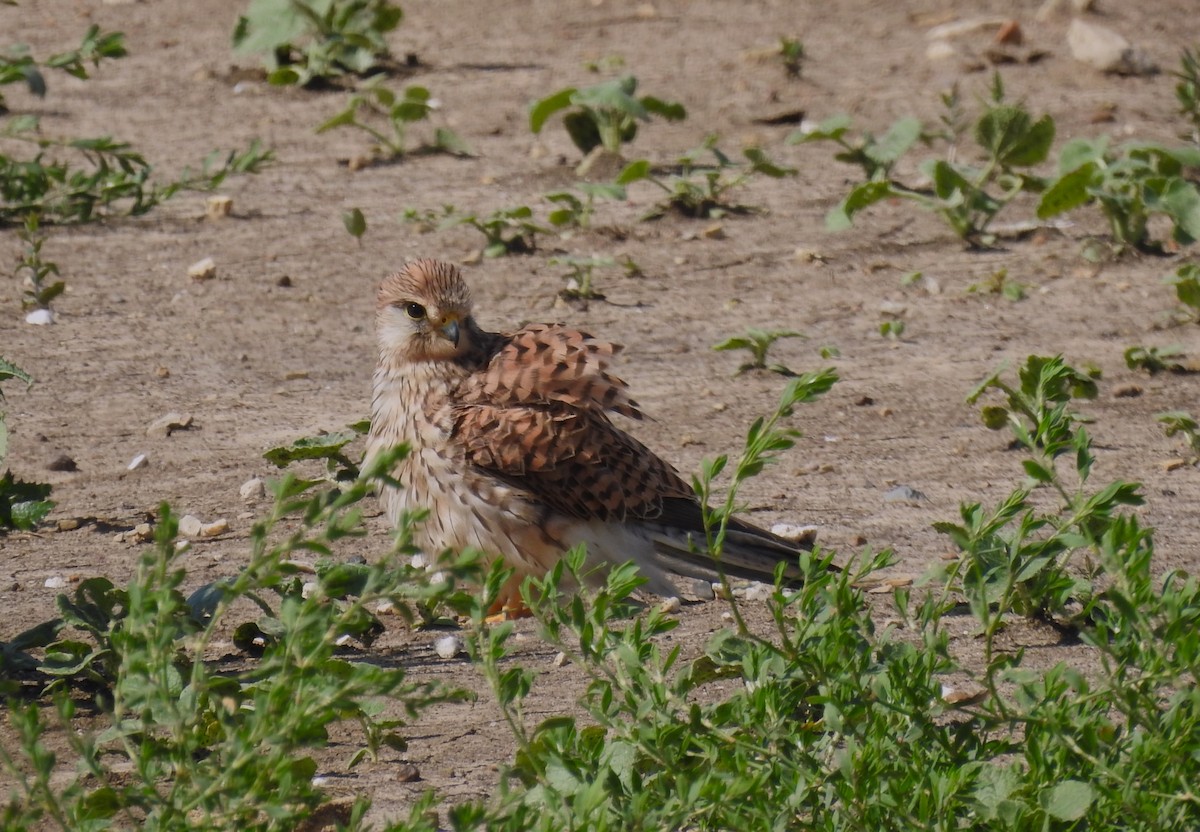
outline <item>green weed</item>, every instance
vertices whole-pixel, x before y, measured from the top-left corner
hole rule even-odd
[[[465,225],[475,229],[486,237],[482,254],[488,258],[516,254],[529,254],[536,250],[536,234],[548,232],[546,228],[538,224],[533,217],[533,212],[527,205],[498,209],[487,215],[460,212],[452,205],[445,205],[441,212],[429,210],[406,209],[402,215],[403,221],[417,224],[429,230],[440,231],[459,226]]]
[[[565,256],[552,258],[547,263],[552,266],[565,266],[569,270],[563,277],[567,285],[559,294],[566,300],[604,300],[606,295],[597,291],[593,285],[593,271],[599,268],[614,268],[619,264],[611,257],[583,257]]]
[[[1200,460],[1200,425],[1190,413],[1181,411],[1174,411],[1157,414],[1156,421],[1163,425],[1164,431],[1168,437],[1180,436],[1184,441],[1187,447],[1189,455],[1189,461],[1194,464]]]
[[[9,45],[0,55],[0,86],[23,82],[32,93],[42,98],[46,94],[47,84],[43,69],[55,69],[81,79],[89,78],[86,63],[97,68],[102,61],[124,57],[127,53],[123,42],[124,34],[119,32],[102,32],[96,24],[86,30],[78,48],[53,55],[43,63],[39,63],[30,53],[29,48],[23,44]],[[5,98],[0,94],[0,114],[6,110]]]
[[[7,468],[0,480],[0,534],[9,529],[32,530],[53,507],[54,503],[48,499],[51,489],[48,484],[27,482],[15,478]],[[8,449],[8,432],[4,402],[3,382],[13,380],[23,382],[27,388],[33,385],[33,378],[18,366],[0,357],[0,467],[4,467]]]
[[[415,149],[459,155],[470,155],[470,149],[453,131],[445,127],[435,127],[432,144],[411,148],[408,143],[408,130],[414,124],[428,120],[438,107],[426,88],[414,85],[406,88],[402,97],[380,84],[378,79],[371,79],[350,96],[346,108],[317,127],[317,134],[341,127],[353,128],[364,132],[374,140],[372,152],[375,157],[385,161],[400,158]]]
[[[371,565],[342,562],[333,557],[338,540],[364,534],[358,505],[372,488],[371,478],[359,478],[338,495],[306,495],[307,485],[288,477],[275,485],[276,502],[268,518],[254,526],[243,570],[184,596],[184,549],[175,544],[176,523],[168,508],[161,509],[155,539],[126,588],[118,589],[102,578],[84,582],[71,600],[60,597],[61,619],[39,633],[23,633],[0,654],[31,657],[37,642],[53,639],[33,673],[0,664],[0,679],[56,689],[68,686],[95,690],[99,732],[74,730],[75,699],[56,694],[57,718],[49,721],[37,705],[10,704],[9,719],[20,743],[0,750],[0,763],[17,787],[0,813],[7,829],[51,822],[64,828],[100,828],[114,823],[154,829],[284,829],[307,821],[315,811],[331,811],[330,797],[317,784],[313,750],[331,746],[330,730],[340,724],[358,725],[363,743],[343,761],[351,767],[385,748],[404,749],[403,728],[430,705],[467,695],[437,683],[411,681],[402,667],[362,661],[350,645],[368,643],[378,624],[370,610],[386,601],[412,622],[415,607],[462,606],[465,599],[458,582],[477,571],[470,558],[455,560],[436,576],[403,564],[398,555],[411,551],[410,525],[401,527],[394,551]],[[260,618],[234,629],[234,638],[254,659],[235,668],[212,661],[214,641],[247,607],[260,609]],[[71,753],[64,766],[44,741],[56,721],[64,728]],[[359,829],[367,800],[359,797],[338,822]],[[306,581],[292,556],[306,552],[319,558]],[[296,530],[279,535],[283,517],[301,517]],[[382,702],[399,704],[404,715],[381,717]],[[398,457],[393,453],[370,477],[378,477]]]
[[[1126,365],[1129,369],[1141,369],[1153,375],[1163,371],[1180,372],[1187,372],[1186,364],[1181,360],[1186,354],[1182,347],[1177,344],[1165,347],[1153,347],[1133,346],[1126,349],[1123,354]]]
[[[1096,139],[1076,139],[1064,146],[1059,156],[1059,176],[1043,193],[1038,206],[1038,217],[1044,219],[1093,203],[1097,204],[1108,221],[1117,250],[1162,251],[1163,243],[1152,238],[1150,221],[1153,216],[1162,216],[1170,220],[1172,240],[1179,244],[1188,244],[1200,237],[1200,189],[1184,175],[1186,169],[1200,167],[1200,148],[1172,148],[1149,142],[1130,142],[1115,150],[1109,150],[1107,137]]]
[[[335,79],[347,74],[363,75],[387,65],[390,58],[385,36],[399,25],[403,18],[402,9],[388,0],[251,0],[246,15],[239,17],[232,39],[236,51],[263,55],[269,82],[273,84],[306,86]]]
[[[1200,53],[1194,50],[1184,49],[1180,59],[1180,70],[1174,73],[1178,81],[1175,87],[1175,93],[1180,113],[1190,125],[1183,137],[1200,147]]]
[[[585,229],[590,228],[597,199],[620,201],[626,200],[626,190],[623,185],[616,183],[600,183],[578,182],[573,186],[579,195],[572,191],[557,191],[546,194],[545,198],[557,206],[548,213],[547,219],[555,228],[570,227]]]
[[[563,110],[570,110],[563,117],[563,123],[572,141],[585,155],[600,145],[610,152],[619,154],[622,145],[633,141],[637,134],[639,122],[648,122],[653,115],[669,121],[679,121],[687,117],[683,105],[647,95],[637,97],[638,80],[632,76],[623,77],[584,88],[567,87],[535,102],[530,109],[530,130],[538,135],[550,117]]]
[[[666,197],[642,218],[647,220],[658,219],[672,211],[689,218],[720,218],[729,213],[749,213],[755,211],[753,207],[729,202],[729,192],[745,184],[756,174],[778,179],[794,175],[796,170],[774,164],[760,148],[746,148],[743,152],[747,164],[736,164],[716,146],[717,137],[711,134],[702,144],[680,157],[673,172],[660,173],[646,160],[637,160],[627,164],[617,178],[617,184],[627,185],[640,181],[648,181],[665,193]],[[710,154],[714,163],[704,165],[700,160]]]
[[[893,167],[920,140],[957,142],[960,117],[957,95],[942,98],[949,111],[943,118],[944,131],[926,135],[919,121],[910,117],[896,122],[880,139],[865,133],[855,141],[849,137],[850,121],[846,116],[834,117],[811,131],[795,133],[788,141],[795,143],[830,141],[842,148],[834,158],[861,167],[865,177],[825,219],[830,230],[849,229],[857,213],[881,201],[894,198],[906,199],[938,214],[969,246],[992,246],[996,238],[988,230],[997,215],[1022,193],[1041,193],[1046,182],[1030,171],[1047,158],[1056,133],[1053,119],[1047,114],[1035,120],[1023,106],[1006,103],[1000,77],[995,75],[989,97],[972,130],[979,157],[978,162],[959,161],[957,157],[928,159],[920,168],[931,184],[930,189],[907,186],[893,177]]]
[[[752,370],[768,370],[787,376],[796,375],[783,364],[767,364],[767,355],[772,345],[777,341],[784,338],[804,338],[803,332],[776,330],[764,330],[749,328],[742,335],[730,337],[712,347],[716,351],[747,350],[751,355],[751,360],[741,365],[737,370],[737,374]]]

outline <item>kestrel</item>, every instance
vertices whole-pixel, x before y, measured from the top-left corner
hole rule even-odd
[[[667,573],[710,579],[719,574],[717,561],[706,552],[701,506],[695,493],[674,468],[612,422],[612,414],[638,421],[644,417],[623,381],[610,373],[610,364],[621,347],[558,324],[531,324],[508,335],[483,331],[474,320],[470,293],[456,266],[420,259],[385,279],[379,289],[376,322],[379,356],[374,382],[368,462],[385,449],[407,442],[411,450],[392,474],[401,487],[385,486],[380,497],[393,525],[407,512],[428,508],[429,514],[416,530],[416,544],[431,555],[473,547],[515,570],[500,599],[504,604],[519,604],[518,587],[525,576],[543,576],[572,546],[587,544],[589,566],[634,561],[647,580],[646,589],[663,596],[678,594]],[[726,575],[770,581],[780,561],[796,565],[798,545],[737,519],[730,520],[720,565]]]

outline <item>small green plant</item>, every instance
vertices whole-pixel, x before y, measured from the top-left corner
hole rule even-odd
[[[1180,372],[1187,372],[1186,364],[1181,360],[1185,355],[1183,348],[1178,345],[1163,347],[1155,347],[1131,346],[1124,351],[1124,359],[1128,369],[1141,369],[1153,375],[1163,371]]]
[[[960,238],[973,247],[993,246],[996,238],[988,230],[998,213],[1022,193],[1040,193],[1045,187],[1045,181],[1030,171],[1046,159],[1056,134],[1054,120],[1047,114],[1035,120],[1023,106],[1006,103],[1003,86],[996,74],[986,103],[972,130],[980,158],[978,162],[958,161],[957,154],[925,161],[920,167],[931,183],[930,189],[907,186],[893,177],[893,167],[920,140],[958,140],[953,127],[926,136],[918,120],[907,118],[896,122],[879,140],[867,133],[854,142],[848,136],[850,121],[844,116],[833,118],[811,131],[794,133],[788,140],[794,143],[830,141],[842,148],[834,158],[861,167],[865,177],[825,218],[830,230],[844,230],[852,225],[855,214],[881,201],[894,198],[906,199],[940,215]],[[961,117],[953,111],[943,119],[943,125],[952,125]],[[957,105],[957,98],[943,99],[947,106]]]
[[[9,721],[19,739],[0,748],[0,764],[13,787],[0,811],[6,828],[36,828],[48,822],[66,829],[101,828],[116,823],[140,828],[265,830],[299,827],[331,803],[318,780],[314,751],[333,745],[332,732],[342,726],[360,728],[362,744],[344,754],[350,768],[386,749],[404,749],[403,727],[432,704],[465,698],[468,694],[435,682],[410,679],[402,665],[361,660],[354,644],[366,645],[378,623],[369,609],[385,601],[411,621],[414,606],[468,608],[460,581],[479,572],[470,556],[447,562],[437,576],[407,565],[401,555],[412,552],[411,521],[400,528],[395,550],[372,565],[342,562],[332,556],[340,540],[364,534],[359,505],[403,448],[336,496],[306,494],[308,487],[287,476],[275,485],[276,501],[268,518],[255,525],[243,569],[184,596],[186,547],[176,546],[176,521],[167,506],[160,509],[155,540],[125,588],[92,578],[59,602],[62,619],[20,634],[0,651],[0,681],[49,688],[69,742],[65,767],[45,743],[51,724],[37,704],[11,703]],[[231,630],[249,657],[235,667],[210,663],[209,649]],[[76,724],[75,702],[66,689],[99,691],[88,725]],[[344,828],[360,829],[367,800],[361,797],[339,817]],[[33,659],[38,667],[17,677],[7,657]],[[249,607],[262,613],[256,621],[236,626],[236,617]],[[318,556],[314,569],[302,574],[295,556]],[[290,515],[300,520],[281,535],[280,522]],[[380,713],[384,702],[391,702],[394,716]]]
[[[966,288],[969,293],[990,294],[999,295],[1012,302],[1016,302],[1024,299],[1029,286],[1008,278],[1008,271],[1005,267],[993,272],[980,282],[971,284]]]
[[[42,97],[46,94],[47,84],[42,69],[47,68],[60,70],[76,78],[84,79],[89,78],[86,63],[96,68],[102,60],[122,58],[127,54],[123,41],[123,32],[102,32],[98,26],[92,25],[86,31],[78,48],[53,55],[42,65],[31,55],[28,46],[21,44],[8,46],[0,55],[0,86],[23,82],[33,94]],[[5,99],[0,94],[0,114],[6,110]]]
[[[1179,111],[1189,123],[1189,127],[1182,137],[1200,147],[1200,51],[1184,49],[1181,55],[1181,67],[1174,75],[1178,80],[1174,92],[1179,105]]]
[[[1171,148],[1150,142],[1131,142],[1114,151],[1109,149],[1107,136],[1096,139],[1076,139],[1064,146],[1059,157],[1059,176],[1043,193],[1038,206],[1038,218],[1045,219],[1093,203],[1097,204],[1109,223],[1117,252],[1129,249],[1147,252],[1162,252],[1162,243],[1151,237],[1150,219],[1155,215],[1166,217],[1171,223],[1172,239],[1178,244],[1188,244],[1200,237],[1200,189],[1184,175],[1186,169],[1200,167],[1200,148]]]
[[[464,225],[475,229],[486,237],[482,255],[489,258],[515,254],[530,254],[536,250],[536,234],[547,233],[547,229],[536,222],[533,217],[533,212],[527,205],[498,209],[487,215],[460,212],[452,205],[445,205],[441,211],[429,210],[406,209],[402,215],[403,221],[417,224],[423,228],[433,231],[440,231]]]
[[[1200,460],[1200,425],[1190,413],[1182,411],[1174,411],[1157,414],[1155,418],[1163,427],[1167,437],[1181,436],[1187,447],[1189,456],[1188,460],[1193,464]]]
[[[648,122],[653,115],[669,121],[678,121],[687,117],[683,105],[647,95],[637,97],[638,80],[632,76],[625,76],[585,88],[567,87],[534,103],[530,110],[530,130],[538,135],[550,117],[563,110],[570,110],[563,118],[563,123],[573,143],[585,154],[600,146],[612,153],[619,154],[622,145],[633,141],[637,134],[639,122]]]
[[[1174,286],[1177,298],[1182,305],[1179,315],[1180,320],[1184,322],[1200,322],[1200,265],[1193,263],[1185,263],[1177,268],[1175,272],[1165,277],[1164,283]]]
[[[649,181],[667,195],[654,209],[643,216],[645,220],[659,219],[672,211],[689,218],[720,218],[729,213],[749,213],[758,209],[729,202],[729,192],[745,184],[756,174],[774,178],[782,178],[796,174],[794,169],[780,166],[771,161],[761,149],[752,147],[743,150],[746,164],[736,164],[716,146],[717,137],[711,134],[702,144],[680,157],[674,172],[660,173],[645,159],[628,163],[617,178],[618,184],[627,185],[640,181]],[[701,164],[700,159],[711,154],[713,164]]]
[[[61,280],[51,282],[50,277],[60,275],[57,263],[43,259],[41,252],[46,239],[45,235],[40,231],[40,217],[35,210],[25,217],[24,228],[17,234],[26,248],[16,270],[16,276],[21,277],[23,273],[25,286],[22,302],[25,308],[49,309],[52,301],[64,291],[65,285]]]
[[[347,74],[363,75],[388,65],[390,58],[385,36],[399,25],[403,17],[402,9],[388,0],[251,0],[246,15],[239,18],[233,34],[233,45],[238,52],[263,55],[270,84],[307,86],[336,79]]]
[[[16,479],[4,465],[8,449],[8,433],[4,403],[3,383],[12,380],[23,382],[27,388],[33,384],[33,378],[18,366],[0,357],[0,468],[6,469],[0,480],[0,530],[15,529],[32,530],[53,507],[54,503],[48,499],[51,489],[48,484],[27,482]]]
[[[363,211],[356,207],[342,213],[342,219],[343,225],[346,230],[355,240],[360,242],[367,229],[367,222]]]
[[[778,55],[788,78],[796,79],[801,76],[803,65],[806,55],[803,43],[798,38],[781,37],[778,49]]]
[[[565,266],[569,271],[562,276],[567,285],[559,294],[566,300],[605,300],[605,295],[597,291],[593,285],[593,270],[600,268],[614,268],[619,264],[611,257],[582,257],[566,256],[552,258],[548,261],[550,266]]]
[[[1095,599],[1093,581],[1070,571],[1071,562],[1099,553],[1105,528],[1118,507],[1142,504],[1136,484],[1117,482],[1094,493],[1087,488],[1094,459],[1090,437],[1072,406],[1075,399],[1097,396],[1096,379],[1065,364],[1061,357],[1030,356],[1018,374],[1018,385],[1012,386],[996,372],[978,385],[966,399],[973,405],[990,389],[1002,393],[1004,404],[984,406],[981,417],[989,429],[1009,428],[1028,457],[1022,463],[1030,483],[1012,492],[993,512],[985,512],[978,503],[961,507],[962,524],[938,523],[934,528],[950,537],[964,553],[949,572],[985,629],[987,661],[992,661],[994,641],[1007,612],[1054,621],[1059,616],[1072,620],[1085,615]],[[1036,488],[1050,488],[1065,507],[1061,513],[1046,514],[1038,510],[1030,496]],[[1074,460],[1073,480],[1060,470],[1059,459]]]
[[[0,136],[36,145],[39,151],[32,159],[20,159],[0,154],[0,223],[24,223],[27,216],[37,212],[41,224],[89,222],[115,214],[142,215],[185,190],[214,191],[229,175],[257,173],[275,157],[256,140],[244,152],[230,152],[223,160],[217,151],[205,159],[199,172],[185,169],[178,179],[161,185],[151,179],[152,167],[143,156],[126,143],[117,142],[108,137],[92,139],[50,139],[40,135],[36,118],[25,116],[9,119],[0,129]],[[46,151],[51,148],[64,151],[82,163],[47,157]]]
[[[270,448],[262,456],[277,467],[283,469],[297,462],[308,460],[325,460],[330,482],[341,483],[355,481],[361,474],[362,453],[358,454],[357,462],[346,455],[345,448],[360,436],[366,435],[370,428],[369,419],[350,424],[347,431],[303,437],[287,445]],[[307,486],[316,484],[320,480],[300,480]]]
[[[585,229],[590,228],[596,199],[620,201],[626,199],[626,190],[623,185],[616,183],[600,183],[578,182],[573,186],[583,197],[572,191],[557,191],[546,194],[545,198],[557,206],[548,213],[548,220],[555,228],[570,227]]]
[[[371,153],[383,162],[396,159],[414,151],[408,145],[408,130],[412,125],[427,120],[439,106],[426,88],[414,85],[406,88],[402,96],[383,86],[378,79],[372,79],[350,96],[346,109],[326,121],[316,129],[318,134],[340,127],[349,127],[365,132],[374,140]],[[448,153],[454,155],[470,155],[470,149],[453,131],[445,127],[436,127],[432,144],[420,146],[417,150]]]
[[[887,339],[896,340],[900,339],[906,329],[906,325],[904,321],[900,319],[889,319],[881,322],[878,329],[880,335]]]
[[[747,350],[751,355],[751,360],[739,366],[737,374],[752,370],[769,370],[785,376],[795,375],[788,367],[777,363],[767,364],[767,353],[775,342],[784,338],[804,338],[803,332],[776,330],[762,330],[755,328],[749,328],[742,335],[731,337],[713,346],[716,351]]]

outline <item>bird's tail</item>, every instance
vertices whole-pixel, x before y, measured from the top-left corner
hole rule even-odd
[[[709,553],[704,532],[665,527],[653,530],[650,536],[655,546],[658,566],[684,577],[718,581],[722,576],[769,583],[774,581],[775,571],[780,563],[784,564],[785,583],[798,584],[802,578],[798,562],[801,552],[812,550],[816,531],[795,541],[789,540],[747,523],[730,519],[719,556]]]

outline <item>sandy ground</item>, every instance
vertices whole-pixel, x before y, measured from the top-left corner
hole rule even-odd
[[[815,523],[825,544],[845,553],[892,547],[898,575],[919,575],[951,548],[930,523],[957,518],[959,502],[996,501],[1021,479],[1018,458],[963,400],[970,388],[1003,362],[1056,353],[1104,372],[1098,400],[1081,408],[1095,419],[1096,479],[1144,482],[1143,520],[1156,528],[1159,570],[1200,566],[1197,469],[1164,470],[1181,448],[1153,421],[1156,412],[1195,408],[1200,384],[1196,376],[1148,376],[1126,369],[1121,353],[1133,344],[1198,348],[1196,327],[1164,329],[1175,295],[1161,280],[1178,260],[1133,257],[1093,264],[1079,255],[1088,236],[1105,232],[1096,212],[1080,212],[1065,231],[1044,231],[985,252],[966,250],[942,223],[909,205],[879,205],[845,233],[827,233],[824,218],[857,172],[833,161],[829,145],[786,146],[793,125],[762,123],[794,110],[818,120],[843,111],[877,133],[905,114],[936,121],[940,92],[958,82],[969,106],[986,93],[993,27],[954,40],[959,56],[933,61],[925,56],[929,27],[982,14],[1016,17],[1027,33],[1018,57],[1041,52],[1041,60],[999,66],[1010,96],[1056,118],[1059,140],[1100,134],[1170,141],[1181,128],[1170,77],[1105,76],[1073,61],[1065,45],[1066,15],[1035,23],[1038,2],[718,2],[714,0],[471,3],[464,0],[413,0],[391,41],[394,53],[420,58],[412,77],[443,101],[442,119],[474,147],[475,157],[420,156],[352,172],[344,162],[366,150],[365,138],[342,130],[316,136],[314,127],[340,109],[344,93],[273,89],[255,78],[254,59],[232,53],[229,34],[245,4],[228,0],[109,2],[25,0],[0,9],[3,43],[26,42],[41,56],[73,46],[89,23],[125,32],[130,57],[102,66],[87,83],[55,75],[43,101],[14,86],[4,89],[12,111],[37,113],[49,134],[112,135],[137,146],[164,176],[258,137],[279,157],[262,175],[231,179],[220,191],[234,199],[231,218],[206,221],[203,195],[185,194],[149,216],[53,229],[43,254],[58,263],[68,286],[53,327],[26,326],[15,279],[0,294],[0,353],[37,377],[32,391],[8,384],[9,465],[20,477],[51,481],[58,506],[38,533],[0,536],[0,640],[53,614],[53,576],[127,578],[142,549],[113,535],[153,516],[162,501],[207,520],[226,518],[231,530],[190,555],[189,587],[229,573],[245,560],[248,529],[266,507],[240,499],[242,482],[275,473],[260,454],[271,446],[366,417],[373,360],[372,299],[380,277],[418,255],[464,262],[482,325],[496,330],[532,320],[561,320],[627,345],[620,372],[653,420],[635,427],[637,435],[687,474],[707,456],[738,451],[746,425],[773,408],[785,380],[772,373],[733,375],[742,358],[710,346],[749,327],[801,330],[808,338],[779,341],[771,357],[798,372],[833,365],[843,380],[820,402],[800,408],[793,421],[805,438],[745,491],[752,521]],[[426,234],[399,219],[404,209],[451,205],[481,212],[525,203],[545,216],[545,193],[571,183],[578,154],[556,122],[536,137],[527,128],[528,103],[564,85],[593,83],[583,64],[617,54],[649,93],[685,103],[687,121],[645,126],[628,153],[666,164],[713,132],[732,153],[751,141],[800,172],[793,179],[752,181],[735,198],[765,211],[713,221],[637,219],[658,199],[652,185],[634,185],[627,203],[600,205],[593,231],[539,237],[537,253],[472,263],[481,238],[469,228]],[[429,637],[393,626],[377,647],[406,663],[414,673],[481,690],[478,702],[441,707],[418,724],[409,749],[338,777],[336,789],[370,792],[385,816],[431,785],[448,801],[490,793],[513,744],[474,668],[433,655]],[[1191,0],[1153,0],[1138,4],[1101,3],[1092,20],[1119,30],[1168,70],[1200,36]],[[643,276],[601,270],[595,280],[608,299],[583,308],[558,302],[564,272],[550,257],[595,255],[633,258]],[[532,716],[555,713],[580,691],[581,673],[551,666],[552,651],[525,625],[524,658],[543,669]],[[722,623],[719,604],[685,606],[676,636],[693,651]],[[784,34],[802,39],[809,57],[798,80],[764,55]],[[1029,290],[1022,302],[968,290],[1002,268]],[[172,410],[193,415],[194,426],[164,438],[147,437],[147,425]],[[360,244],[342,230],[342,211],[362,208],[370,227]],[[899,340],[879,335],[884,308],[899,311],[907,327]],[[0,230],[0,259],[14,265],[22,251],[13,229]],[[375,536],[356,545],[367,556],[388,544],[382,518],[374,517]],[[195,283],[187,266],[214,257],[217,278]],[[896,484],[925,494],[915,505],[884,500]],[[421,783],[395,782],[400,759],[419,766]],[[1000,221],[1030,220],[1033,205],[1019,201]],[[77,462],[75,473],[46,469],[61,454]],[[57,520],[86,518],[76,530],[56,532]],[[916,270],[938,286],[900,284]],[[144,452],[150,463],[131,473],[126,464]],[[900,171],[913,177],[920,151]]]

